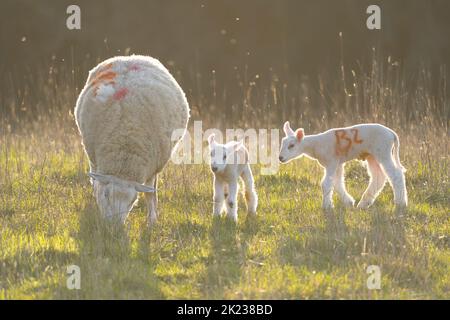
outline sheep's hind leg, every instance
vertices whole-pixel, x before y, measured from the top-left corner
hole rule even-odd
[[[245,189],[245,197],[247,204],[248,209],[248,213],[252,215],[256,215],[257,206],[258,202],[258,199],[254,184],[254,179],[249,165],[247,164],[241,176],[244,183]]]
[[[334,182],[334,187],[336,191],[340,197],[345,206],[349,207],[353,207],[355,201],[352,196],[348,193],[345,187],[344,168],[344,164],[340,164],[337,169],[336,172]]]
[[[146,199],[148,212],[147,221],[148,225],[151,226],[155,224],[157,220],[158,216],[157,207],[158,202],[157,191],[157,175],[156,175],[151,179],[149,180],[148,184],[153,186],[156,190],[155,192],[151,192],[145,193],[145,197]]]
[[[369,184],[357,206],[357,207],[361,209],[365,209],[371,206],[385,185],[386,177],[380,165],[373,156],[369,156],[366,160],[367,160],[367,167],[370,178]]]
[[[403,208],[407,206],[407,194],[405,182],[405,177],[402,168],[397,167],[391,157],[387,157],[389,158],[380,161],[385,173],[387,175],[394,192],[394,201],[395,205],[399,208]]]

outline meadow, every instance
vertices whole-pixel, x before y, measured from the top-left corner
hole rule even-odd
[[[450,299],[450,191],[448,146],[449,102],[447,98],[445,73],[435,75],[438,80],[438,91],[431,88],[432,75],[424,68],[419,70],[413,88],[406,85],[406,76],[390,59],[375,59],[367,72],[338,70],[335,76],[319,78],[320,89],[315,100],[310,98],[308,80],[287,81],[273,75],[265,82],[255,75],[240,75],[240,93],[230,98],[214,74],[206,76],[210,80],[204,88],[193,85],[196,75],[175,75],[187,92],[193,120],[202,120],[211,127],[280,128],[284,120],[290,120],[293,125],[304,126],[307,134],[326,130],[331,127],[363,122],[379,122],[392,128],[400,135],[402,164],[407,168],[406,176],[409,204],[407,211],[400,214],[394,210],[392,190],[388,185],[369,210],[346,209],[337,200],[333,213],[322,212],[320,183],[322,170],[317,163],[305,158],[281,166],[277,174],[261,176],[258,165],[253,166],[260,201],[257,218],[248,218],[242,196],[239,203],[239,221],[237,225],[225,219],[212,219],[212,175],[207,165],[168,165],[160,176],[159,191],[159,221],[153,229],[147,229],[145,207],[141,201],[133,210],[124,226],[107,224],[99,215],[87,175],[88,165],[73,118],[73,107],[79,89],[75,78],[83,79],[86,74],[65,64],[53,68],[31,72],[23,82],[12,79],[2,90],[2,118],[0,122],[0,299],[7,299],[380,299]],[[366,170],[357,160],[346,166],[347,188],[358,202],[368,182]],[[66,286],[68,265],[79,265],[81,272],[81,290],[69,290]],[[369,290],[366,283],[369,276],[366,271],[369,265],[378,265],[381,271],[381,290]],[[222,111],[219,124],[207,114]]]

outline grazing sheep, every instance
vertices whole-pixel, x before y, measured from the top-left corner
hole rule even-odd
[[[233,141],[226,144],[216,143],[214,133],[208,137],[209,146],[211,153],[211,169],[214,174],[214,199],[213,212],[214,216],[220,216],[224,206],[223,204],[225,199],[225,205],[228,217],[237,222],[237,204],[238,182],[239,177],[243,180],[245,187],[245,197],[247,204],[249,214],[256,215],[258,199],[257,194],[255,190],[254,181],[250,165],[248,161],[248,152],[242,142]]]
[[[404,169],[400,162],[399,155],[399,138],[394,131],[380,124],[362,124],[344,128],[331,129],[323,133],[312,135],[305,135],[304,130],[300,128],[294,132],[287,121],[284,125],[285,138],[283,138],[279,158],[280,162],[285,163],[304,154],[309,157],[318,161],[325,169],[325,174],[322,181],[323,201],[323,209],[329,209],[333,207],[332,198],[333,188],[335,188],[344,204],[348,206],[354,206],[354,199],[347,193],[344,183],[344,163],[353,159],[366,160],[370,177],[370,182],[357,207],[366,209],[372,205],[385,183],[387,175],[394,191],[394,202],[399,207],[407,207],[407,194],[405,184]]]
[[[78,98],[75,110],[76,120],[90,165],[90,175],[96,199],[101,212],[105,217],[125,220],[136,201],[138,192],[145,192],[145,197],[148,207],[148,224],[154,223],[157,218],[157,197],[156,193],[157,175],[164,167],[171,155],[173,144],[171,140],[172,132],[177,129],[186,130],[189,114],[189,107],[183,91],[167,69],[157,60],[150,57],[133,55],[126,57],[114,57],[103,62],[90,71],[87,81]]]

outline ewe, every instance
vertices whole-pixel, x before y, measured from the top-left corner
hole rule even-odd
[[[107,219],[119,218],[123,223],[136,201],[138,192],[145,192],[145,197],[148,207],[148,224],[154,223],[157,218],[157,197],[156,192],[157,176],[170,158],[173,147],[171,139],[172,132],[177,129],[186,130],[189,114],[189,107],[183,91],[169,72],[158,60],[144,56],[131,56],[127,57],[114,57],[103,62],[90,71],[86,84],[78,98],[75,110],[76,120],[90,165],[90,175],[96,199],[101,212]]]
[[[370,177],[370,182],[357,207],[362,208],[367,208],[372,205],[385,183],[387,175],[394,191],[394,203],[399,207],[406,207],[407,203],[407,192],[406,192],[404,171],[399,158],[399,138],[394,131],[380,124],[363,124],[350,127],[333,129],[314,135],[305,135],[303,129],[299,129],[294,132],[287,121],[284,125],[285,138],[283,138],[279,158],[280,162],[285,163],[304,154],[309,157],[318,161],[325,169],[325,174],[322,181],[323,201],[323,209],[329,209],[333,207],[332,198],[333,188],[335,188],[344,204],[348,206],[354,206],[354,199],[347,193],[344,183],[344,163],[353,159],[367,160],[367,166]]]
[[[211,153],[211,169],[214,174],[214,199],[213,212],[214,216],[219,216],[222,212],[224,199],[228,217],[237,222],[237,204],[238,182],[239,176],[243,180],[245,187],[245,197],[247,204],[249,214],[256,215],[258,199],[257,194],[255,190],[254,181],[250,165],[248,161],[248,152],[242,142],[230,142],[226,144],[216,143],[214,133],[208,137],[209,146]]]

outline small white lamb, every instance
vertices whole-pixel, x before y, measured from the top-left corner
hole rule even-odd
[[[326,171],[322,181],[323,201],[322,207],[330,210],[333,206],[332,197],[335,188],[345,206],[354,206],[354,200],[346,191],[344,183],[344,163],[353,159],[366,160],[370,179],[370,183],[357,206],[359,208],[367,208],[371,206],[385,184],[387,175],[394,192],[394,202],[397,207],[407,207],[407,194],[405,183],[404,169],[400,162],[399,153],[399,138],[394,131],[380,124],[362,124],[344,128],[335,128],[319,134],[311,135],[305,135],[302,128],[293,131],[287,121],[284,125],[285,138],[283,138],[279,157],[280,162],[285,163],[304,154],[310,158],[317,160]]]
[[[213,212],[214,216],[219,216],[223,210],[224,206],[224,199],[227,213],[227,216],[237,222],[237,205],[238,181],[239,176],[243,180],[245,187],[245,197],[247,204],[249,214],[256,215],[258,199],[254,184],[254,180],[249,162],[248,152],[242,142],[233,141],[226,144],[220,144],[215,141],[215,135],[211,134],[208,138],[209,147],[211,152],[211,169],[214,174],[214,199]]]

